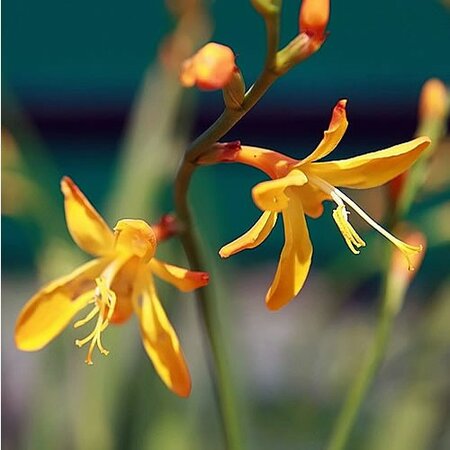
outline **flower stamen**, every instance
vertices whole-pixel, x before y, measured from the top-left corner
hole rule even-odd
[[[336,206],[338,207],[333,211],[333,218],[341,233],[347,245],[351,251],[355,254],[359,254],[360,252],[358,248],[367,246],[366,245],[365,241],[361,238],[353,227],[348,220],[349,213],[346,209],[344,204]]]
[[[97,285],[94,297],[89,303],[95,303],[93,309],[89,312],[85,318],[78,321],[74,324],[74,328],[77,328],[92,320],[97,314],[98,316],[95,326],[92,332],[83,339],[76,339],[75,344],[80,348],[90,341],[91,341],[85,362],[89,365],[93,365],[92,356],[93,351],[96,345],[102,355],[108,355],[109,351],[104,348],[101,341],[101,334],[108,326],[116,305],[116,295],[108,286],[104,278],[96,278]]]
[[[365,245],[364,241],[360,237],[349,223],[347,217],[348,213],[345,209],[345,203],[349,206],[363,219],[371,226],[399,249],[403,254],[407,260],[408,264],[408,270],[413,271],[414,269],[411,260],[412,256],[422,251],[422,246],[415,246],[407,244],[394,236],[381,226],[358,206],[355,202],[338,189],[319,177],[309,175],[309,180],[323,191],[331,196],[339,207],[333,212],[333,217],[347,244],[353,253],[360,253],[353,247],[355,246],[358,248]]]

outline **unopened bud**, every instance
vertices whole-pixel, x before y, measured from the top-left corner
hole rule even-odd
[[[273,1],[275,0],[251,0],[251,2],[253,6],[261,15],[266,17],[274,15],[279,13],[280,8],[279,7],[279,2]]]
[[[441,80],[435,78],[429,80],[423,85],[419,102],[419,120],[430,119],[440,119],[445,117],[447,110],[449,101],[449,97],[447,88]]]
[[[303,0],[301,4],[299,19],[299,29],[300,33],[305,33],[311,37],[320,41],[324,41],[330,14],[330,0]]]
[[[289,44],[277,53],[275,70],[278,75],[281,75],[285,73],[295,65],[306,59],[318,50],[325,40],[318,40],[311,38],[307,33],[301,33],[294,38]]]
[[[193,56],[185,61],[182,65],[180,76],[180,81],[183,86],[190,87],[196,85],[199,89],[208,90],[222,89],[230,82],[235,71],[235,56],[233,52],[229,47],[215,43],[208,43],[203,47]]]
[[[245,83],[241,72],[236,66],[230,81],[223,89],[223,95],[225,104],[227,108],[232,109],[240,109],[245,95]]]
[[[226,162],[231,162],[235,161],[237,153],[241,150],[241,141],[233,141],[226,143],[215,143],[210,149],[210,150],[200,157],[196,162],[199,165],[209,165]]]
[[[6,128],[2,128],[1,132],[2,162],[2,171],[12,169],[18,169],[22,164],[22,158],[16,141],[12,134]]]

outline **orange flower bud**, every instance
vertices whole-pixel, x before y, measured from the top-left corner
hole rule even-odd
[[[182,66],[180,74],[180,81],[183,86],[190,87],[196,85],[199,89],[210,90],[220,89],[226,86],[230,82],[236,68],[235,61],[235,56],[233,52],[229,47],[215,43],[208,43],[203,47],[193,56],[185,61]]]
[[[319,39],[324,39],[327,25],[329,20],[330,10],[330,0],[303,0],[301,4],[299,19],[300,33],[305,33],[312,37]]]
[[[447,88],[441,80],[435,78],[429,80],[423,85],[419,102],[419,120],[428,119],[438,119],[444,117],[448,106],[449,98]]]

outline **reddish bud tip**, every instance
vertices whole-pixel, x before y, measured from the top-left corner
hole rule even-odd
[[[186,273],[186,277],[192,281],[195,282],[195,288],[203,287],[204,286],[208,285],[210,278],[209,273],[206,272],[190,271]]]
[[[300,33],[305,33],[317,40],[324,40],[326,36],[326,28],[328,24],[330,12],[330,0],[303,0],[301,4],[299,19],[299,27]]]

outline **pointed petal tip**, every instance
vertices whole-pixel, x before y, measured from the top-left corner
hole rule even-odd
[[[189,379],[186,383],[179,386],[173,386],[171,390],[177,395],[182,398],[187,398],[190,396],[192,388],[191,380]]]
[[[222,247],[219,251],[219,255],[222,259],[226,259],[230,256],[230,252],[229,254],[225,249],[225,247]]]
[[[274,312],[278,311],[288,304],[293,299],[289,299],[288,301],[271,296],[271,294],[270,289],[266,296],[265,300],[266,306],[269,311]]]
[[[191,279],[197,281],[197,288],[202,287],[207,286],[210,280],[210,277],[208,272],[189,272],[188,275]]]
[[[78,187],[74,181],[69,177],[67,176],[63,176],[60,182],[61,193],[62,192],[64,196],[67,196],[71,194],[74,196],[78,197],[80,191]]]
[[[73,185],[73,182],[71,178],[67,176],[63,176],[61,179],[60,184],[61,190],[63,194],[66,194],[69,189],[70,191],[70,186]]]
[[[427,146],[431,144],[431,139],[427,136],[421,136],[417,138],[416,139],[421,141],[422,143],[427,145]]]
[[[17,326],[16,332],[15,330],[14,341],[15,345],[18,350],[23,351],[29,352],[36,351],[40,350],[43,346],[36,348],[31,345],[26,340],[22,340],[19,335],[20,333]]]
[[[342,99],[338,101],[333,110],[332,118],[330,124],[330,128],[337,127],[341,124],[343,124],[347,122],[346,113],[347,99]]]

